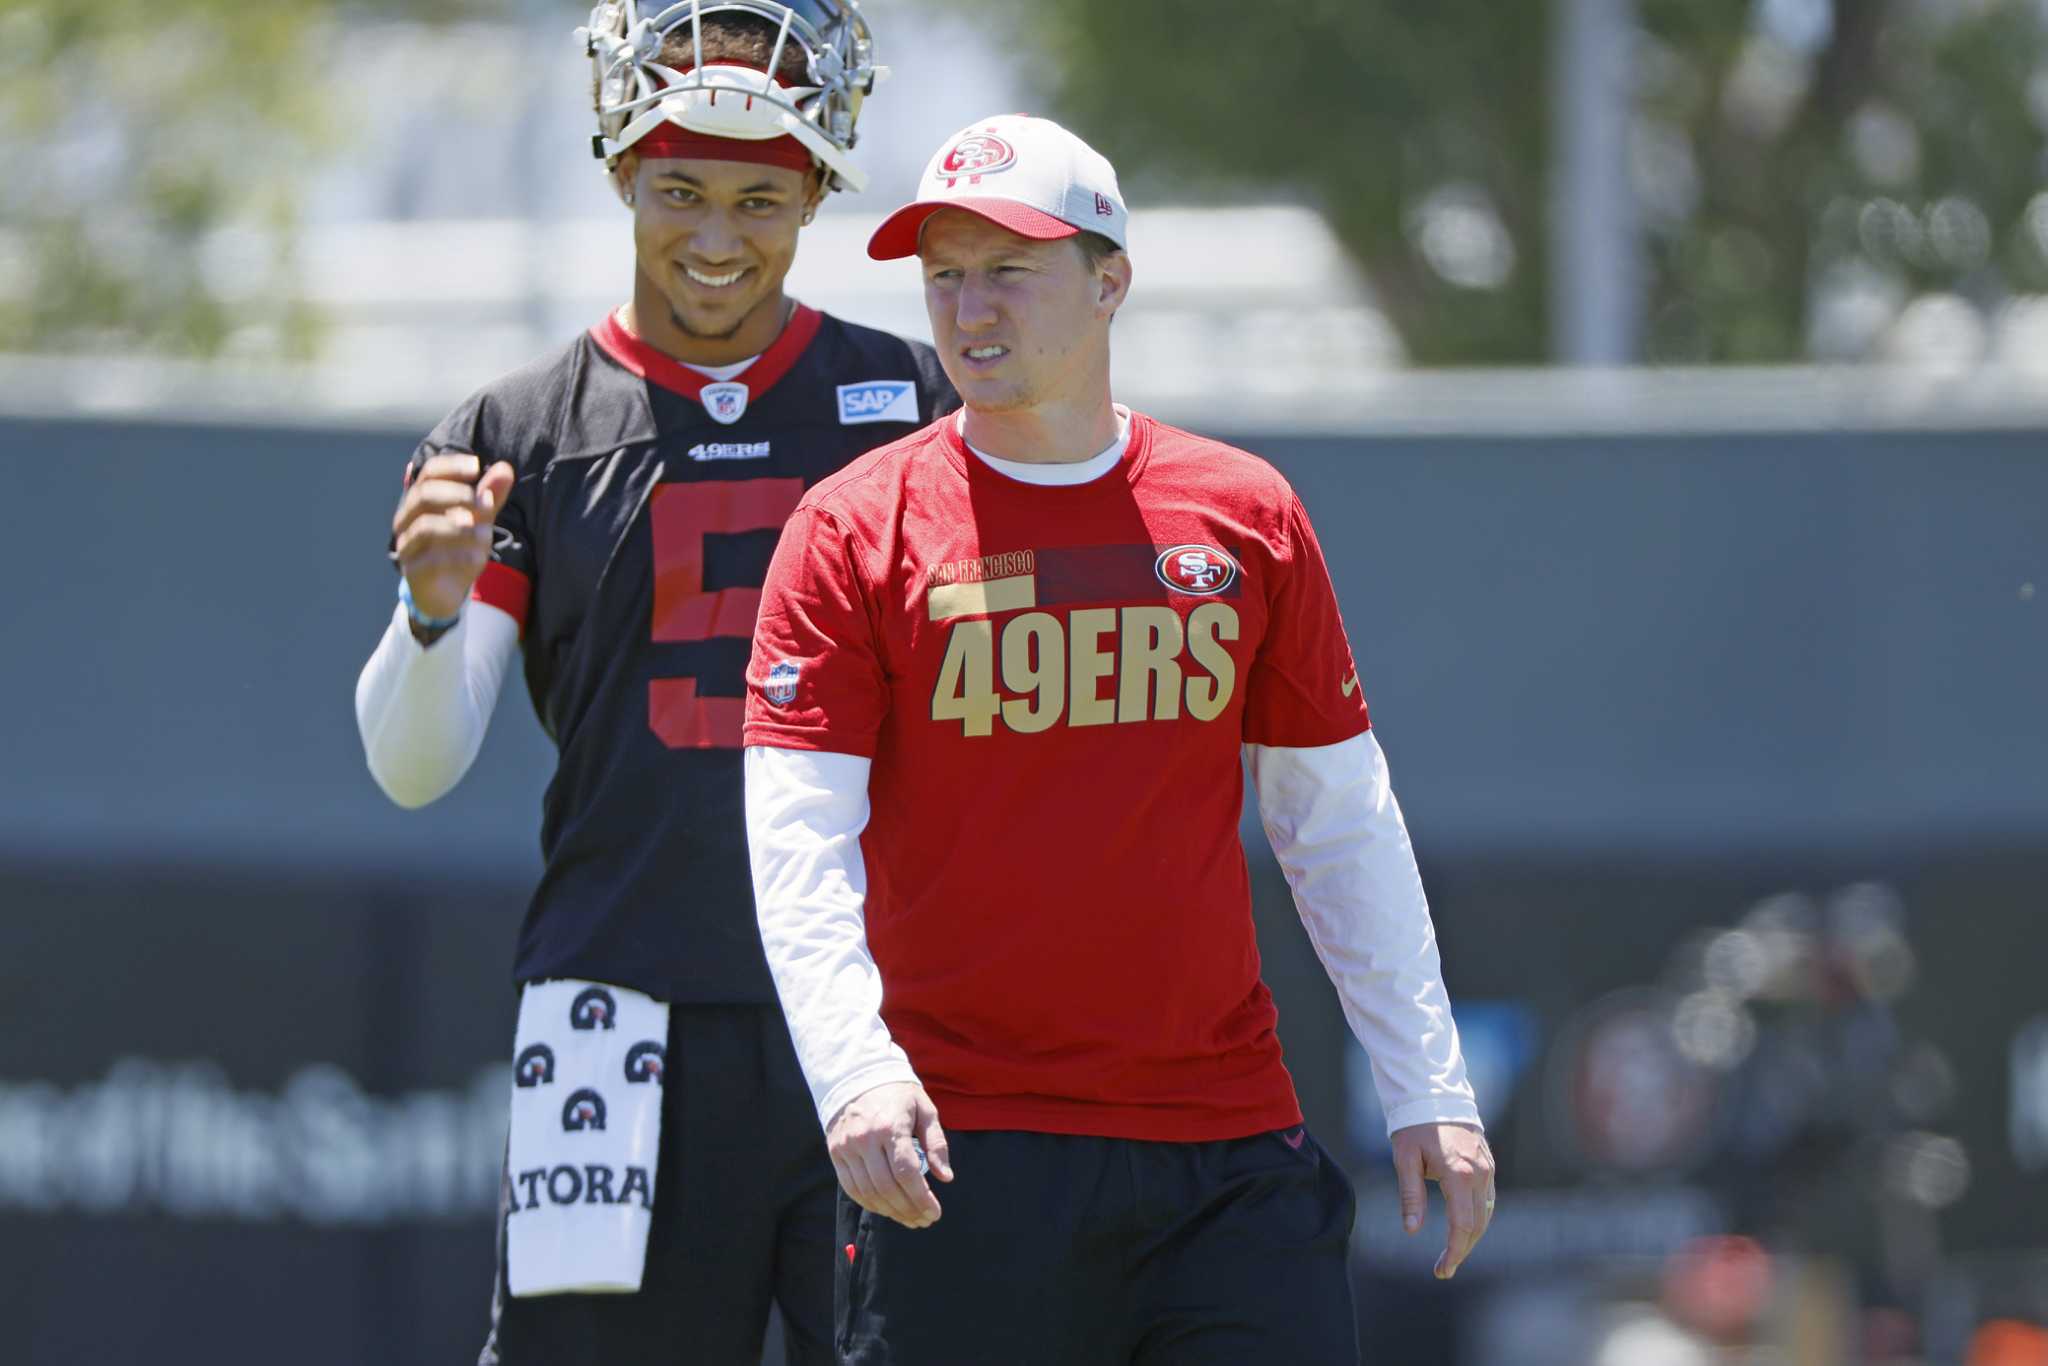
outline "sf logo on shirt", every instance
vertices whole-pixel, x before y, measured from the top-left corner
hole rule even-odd
[[[965,737],[991,736],[998,721],[1010,732],[1030,735],[1061,724],[1074,727],[1189,718],[1207,722],[1225,713],[1235,691],[1237,666],[1225,643],[1239,639],[1241,619],[1233,602],[1203,601],[1184,616],[1173,606],[1079,607],[1054,613],[1040,595],[1039,552],[1025,551],[936,565],[927,575],[927,607],[930,621],[1021,612],[1000,625],[989,619],[953,621],[932,696],[930,717],[936,722],[958,722]],[[1180,545],[1148,557],[1156,582],[1179,594],[1213,598],[1238,582],[1235,560],[1214,546]],[[1106,697],[1103,680],[1114,680]]]

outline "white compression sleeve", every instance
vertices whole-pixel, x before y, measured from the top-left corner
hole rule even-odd
[[[1297,909],[1354,1033],[1370,1057],[1389,1131],[1431,1121],[1480,1122],[1445,987],[1429,910],[1402,815],[1391,789],[1385,757],[1372,731],[1338,744],[1310,749],[1245,745],[1265,831],[1293,892]]]
[[[757,914],[767,960],[823,1127],[849,1101],[878,1085],[918,1080],[903,1049],[895,1043],[879,1013],[883,984],[864,935],[865,863],[858,839],[868,820],[869,759],[849,755],[755,746],[745,750],[745,808]]]
[[[382,790],[398,805],[412,809],[432,802],[450,790],[474,762],[509,664],[519,651],[519,623],[504,610],[474,600],[463,607],[457,625],[426,648],[411,633],[403,606],[396,607],[390,624],[359,677],[355,694],[356,715],[369,769]]]

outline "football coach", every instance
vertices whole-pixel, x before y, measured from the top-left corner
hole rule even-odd
[[[874,258],[919,257],[934,341],[965,409],[861,458],[807,492],[782,534],[762,592],[744,728],[747,824],[763,945],[840,1181],[838,1346],[845,1362],[899,1366],[1352,1363],[1358,1354],[1345,1255],[1356,1207],[1348,1180],[1305,1128],[1258,961],[1239,820],[1245,767],[1307,932],[1372,1063],[1393,1142],[1405,1227],[1420,1228],[1426,1179],[1441,1184],[1451,1231],[1436,1274],[1451,1276],[1488,1227],[1495,1179],[1443,981],[1429,910],[1318,542],[1299,498],[1265,461],[1112,402],[1109,328],[1132,283],[1124,204],[1110,163],[1054,122],[1011,115],[978,122],[947,141],[929,162],[916,201],[886,219],[868,245]]]

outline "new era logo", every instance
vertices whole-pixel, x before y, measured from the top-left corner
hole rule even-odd
[[[841,425],[890,421],[914,424],[918,421],[918,406],[914,383],[909,381],[878,380],[837,386],[838,413]]]
[[[1104,217],[1113,217],[1115,213],[1114,205],[1106,196],[1098,192],[1094,196],[1094,207],[1096,215]]]

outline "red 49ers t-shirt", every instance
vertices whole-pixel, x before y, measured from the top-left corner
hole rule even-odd
[[[1120,467],[1083,486],[1040,486],[1005,477],[967,452],[949,418],[858,460],[805,495],[783,534],[765,584],[750,667],[745,743],[871,757],[865,931],[883,981],[882,1015],[949,1125],[1184,1141],[1237,1137],[1299,1122],[1299,1108],[1275,1032],[1276,1012],[1259,973],[1240,823],[1243,742],[1303,748],[1338,743],[1368,729],[1368,714],[1321,553],[1297,496],[1273,468],[1248,454],[1134,414]]]

